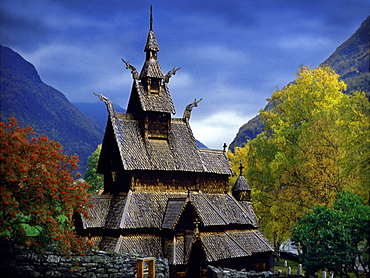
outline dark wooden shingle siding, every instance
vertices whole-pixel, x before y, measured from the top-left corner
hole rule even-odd
[[[89,199],[89,203],[93,205],[94,206],[87,209],[88,213],[88,217],[82,217],[82,221],[83,227],[84,229],[89,228],[94,228],[101,227],[105,226],[106,220],[110,207],[110,205],[112,198],[111,196],[101,195],[94,195],[90,198]]]
[[[145,63],[140,74],[140,79],[147,78],[147,77],[156,78],[164,78],[164,76],[159,64],[157,60],[153,59],[148,59],[150,60],[145,61]]]
[[[159,236],[148,234],[133,234],[135,235],[120,236],[118,240],[115,248],[115,252],[122,253],[133,253],[148,257],[163,258],[162,248],[161,237]]]
[[[126,194],[121,194],[110,199],[104,195],[94,197],[94,203],[102,202],[109,199],[109,211],[104,218],[100,218],[103,212],[101,212],[101,206],[96,206],[90,209],[90,219],[82,218],[85,224],[84,228],[96,228],[99,223],[101,228],[112,229],[128,229],[151,228],[165,228],[172,229],[177,222],[185,204],[188,200],[193,205],[194,209],[203,225],[207,227],[216,226],[226,226],[233,224],[249,225],[252,227],[257,227],[258,223],[251,206],[247,204],[241,205],[229,194],[208,194],[201,192],[180,193],[142,192],[134,192],[130,191]],[[108,207],[107,203],[104,207]]]
[[[169,90],[166,85],[161,85],[161,90],[159,94],[151,94],[147,92],[142,83],[137,80],[135,80],[132,94],[137,94],[139,101],[139,103],[143,111],[150,112],[155,112],[170,113],[174,114],[175,110]]]
[[[148,35],[146,43],[144,50],[144,52],[153,51],[158,52],[160,49],[154,33],[153,30],[150,30],[148,34]]]
[[[184,210],[186,203],[185,204],[186,198],[182,197],[184,198],[169,198],[167,204],[165,212],[163,221],[162,226],[163,229],[173,229],[175,226],[180,216],[182,211]]]
[[[144,136],[140,130],[140,126],[138,121],[121,114],[119,114],[111,119],[124,170],[150,170],[173,171],[180,171],[204,173],[212,173],[230,175],[232,172],[229,162],[226,156],[222,151],[203,149],[198,148],[191,130],[188,124],[181,120],[175,119],[171,120],[171,127],[169,133],[168,140],[154,139],[149,139]]]
[[[247,257],[253,254],[257,253],[272,252],[273,248],[266,238],[257,230],[234,230],[223,232],[206,232],[201,234],[201,239],[204,249],[206,253],[206,257],[208,262],[238,257]]]

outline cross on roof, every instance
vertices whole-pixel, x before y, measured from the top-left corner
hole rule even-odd
[[[227,144],[225,142],[223,145],[223,150],[225,153],[227,146]]]
[[[197,217],[194,223],[193,221],[194,225],[195,224],[194,234],[197,238],[199,235],[199,224],[201,223]]]
[[[243,174],[243,169],[245,168],[242,164],[241,162],[239,167],[238,167],[240,171],[240,176],[244,175]]]

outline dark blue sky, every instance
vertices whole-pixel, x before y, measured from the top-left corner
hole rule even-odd
[[[42,80],[62,92],[72,102],[98,102],[92,92],[101,92],[114,102],[126,108],[132,82],[130,71],[126,69],[120,58],[127,60],[140,71],[145,58],[143,50],[149,28],[149,6],[153,5],[153,26],[160,48],[158,59],[164,73],[175,66],[182,68],[171,79],[169,85],[177,113],[174,117],[181,117],[185,106],[195,99],[204,98],[200,105],[192,111],[191,124],[196,138],[212,148],[221,149],[224,142],[230,143],[241,125],[257,114],[277,87],[281,88],[294,79],[297,69],[303,65],[317,66],[332,54],[335,49],[355,32],[370,13],[369,0],[297,0],[277,1],[269,0],[231,1],[209,0],[200,1],[152,0],[121,1],[73,0],[1,0],[1,44],[10,47],[36,66]]]

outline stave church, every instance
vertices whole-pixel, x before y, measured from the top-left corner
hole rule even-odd
[[[94,207],[89,208],[89,217],[80,216],[75,219],[79,234],[90,238],[100,250],[107,251],[139,254],[147,257],[168,258],[171,277],[206,277],[207,265],[258,271],[272,270],[273,246],[258,229],[259,224],[250,201],[250,186],[241,174],[229,193],[228,179],[233,173],[225,150],[216,150],[198,147],[189,122],[192,109],[198,105],[199,100],[188,105],[180,118],[171,117],[175,112],[168,84],[171,77],[178,69],[174,68],[164,75],[157,58],[159,46],[152,28],[152,13],[150,13],[150,26],[144,50],[145,54],[145,61],[140,73],[129,62],[122,60],[131,71],[133,82],[126,113],[117,113],[108,98],[100,94],[99,99],[105,102],[108,112],[108,118],[97,171],[104,175],[104,193],[89,198]]]

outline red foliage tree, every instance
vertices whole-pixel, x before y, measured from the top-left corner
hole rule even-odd
[[[87,185],[74,179],[81,175],[76,171],[78,167],[78,157],[65,155],[60,144],[49,140],[45,135],[37,136],[31,127],[27,128],[20,128],[14,118],[10,118],[7,124],[0,121],[0,194],[1,198],[0,209],[0,238],[6,238],[10,237],[26,245],[35,247],[39,250],[43,250],[46,245],[53,244],[59,248],[61,252],[78,251],[82,254],[87,246],[87,242],[75,234],[72,216],[75,212],[87,214],[88,200]]]

